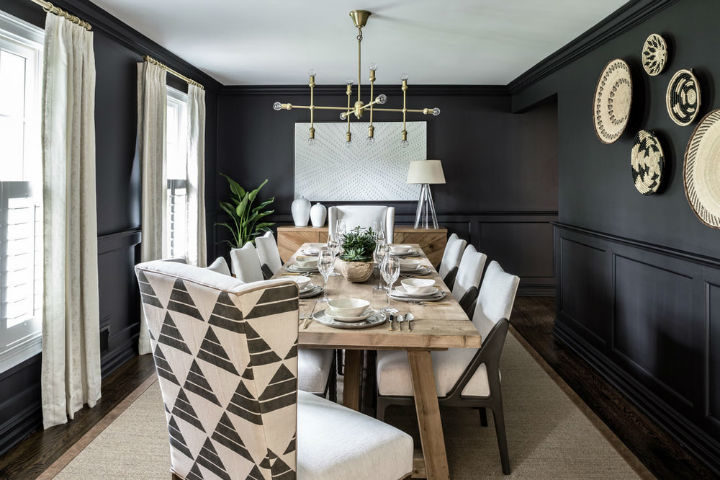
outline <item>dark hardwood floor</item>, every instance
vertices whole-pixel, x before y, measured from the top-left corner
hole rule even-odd
[[[519,297],[516,301],[510,323],[559,375],[632,451],[654,475],[661,479],[705,479],[718,478],[709,468],[670,436],[666,431],[655,424],[568,347],[555,339],[552,333],[556,310],[555,299],[551,297]]]
[[[555,314],[555,298],[541,297],[519,297],[516,302],[511,321],[513,326],[563,379],[659,479],[703,479],[716,478],[709,469],[659,427],[654,424],[599,375],[584,361],[563,344],[555,340],[552,332]],[[34,479],[58,458],[129,394],[154,373],[152,357],[148,355],[134,358],[103,381],[103,397],[94,409],[85,409],[77,414],[75,420],[65,425],[32,434],[16,447],[0,458],[0,479],[27,480]]]
[[[35,479],[107,414],[111,411],[128,395],[144,382],[149,376],[154,374],[154,366],[152,356],[146,355],[141,357],[135,357],[104,379],[102,383],[102,397],[93,410],[86,408],[76,413],[74,420],[64,425],[57,426],[47,430],[33,433],[0,458],[0,480],[27,480]]]

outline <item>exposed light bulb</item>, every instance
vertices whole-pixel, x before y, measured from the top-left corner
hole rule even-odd
[[[433,108],[432,113],[433,116],[439,116],[441,112],[439,108],[438,107],[434,107],[436,108]]]
[[[351,148],[352,144],[352,141],[346,141],[345,144],[345,148]]]
[[[403,148],[407,148],[409,145],[409,141],[407,140],[402,140],[401,143],[401,147]]]
[[[368,136],[367,138],[367,142],[370,144],[374,144],[375,143],[375,139],[373,135],[373,137]]]
[[[339,116],[340,120],[346,120],[347,116],[348,115],[344,112],[341,112]]]
[[[308,76],[313,76],[313,78],[316,74],[316,70],[314,68],[310,68],[308,71]]]
[[[408,79],[409,78],[407,73],[402,73],[401,76],[401,81],[407,81]]]
[[[377,65],[374,63],[372,63],[369,68],[372,71],[376,71],[377,69]]]
[[[279,102],[274,102],[273,107],[274,110],[277,111],[281,110],[282,108],[282,104]]]
[[[346,80],[346,85],[351,86],[353,85],[353,80]]]
[[[307,141],[309,146],[313,146],[315,143],[315,138],[308,138]]]
[[[381,94],[377,96],[377,100],[376,98],[378,104],[385,104],[387,100],[387,96],[385,94]]]

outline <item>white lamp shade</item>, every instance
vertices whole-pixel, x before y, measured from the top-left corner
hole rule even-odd
[[[446,184],[442,165],[440,160],[421,160],[419,161],[411,161],[409,167],[407,182],[409,184]]]

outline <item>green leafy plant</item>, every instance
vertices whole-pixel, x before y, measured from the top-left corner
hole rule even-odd
[[[265,179],[255,190],[247,191],[239,184],[227,175],[220,173],[227,180],[231,191],[230,201],[221,201],[220,206],[224,212],[228,214],[232,223],[223,222],[216,224],[228,229],[232,235],[232,241],[226,240],[233,248],[241,248],[247,241],[252,241],[271,227],[274,223],[260,220],[275,212],[265,208],[274,202],[274,197],[264,201],[256,206],[252,206],[259,192],[269,180]]]
[[[344,235],[342,246],[343,252],[340,256],[341,259],[348,262],[367,262],[372,261],[373,255],[376,245],[375,234],[371,227],[366,230],[357,227]]]

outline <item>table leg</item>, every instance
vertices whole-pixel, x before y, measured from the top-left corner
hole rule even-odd
[[[360,397],[362,377],[362,367],[363,351],[359,350],[345,350],[345,358],[343,390],[343,405],[354,410],[358,411],[360,406]]]
[[[409,350],[408,357],[411,371],[415,403],[426,472],[428,480],[445,479],[450,478],[438,401],[430,351],[416,350]]]

